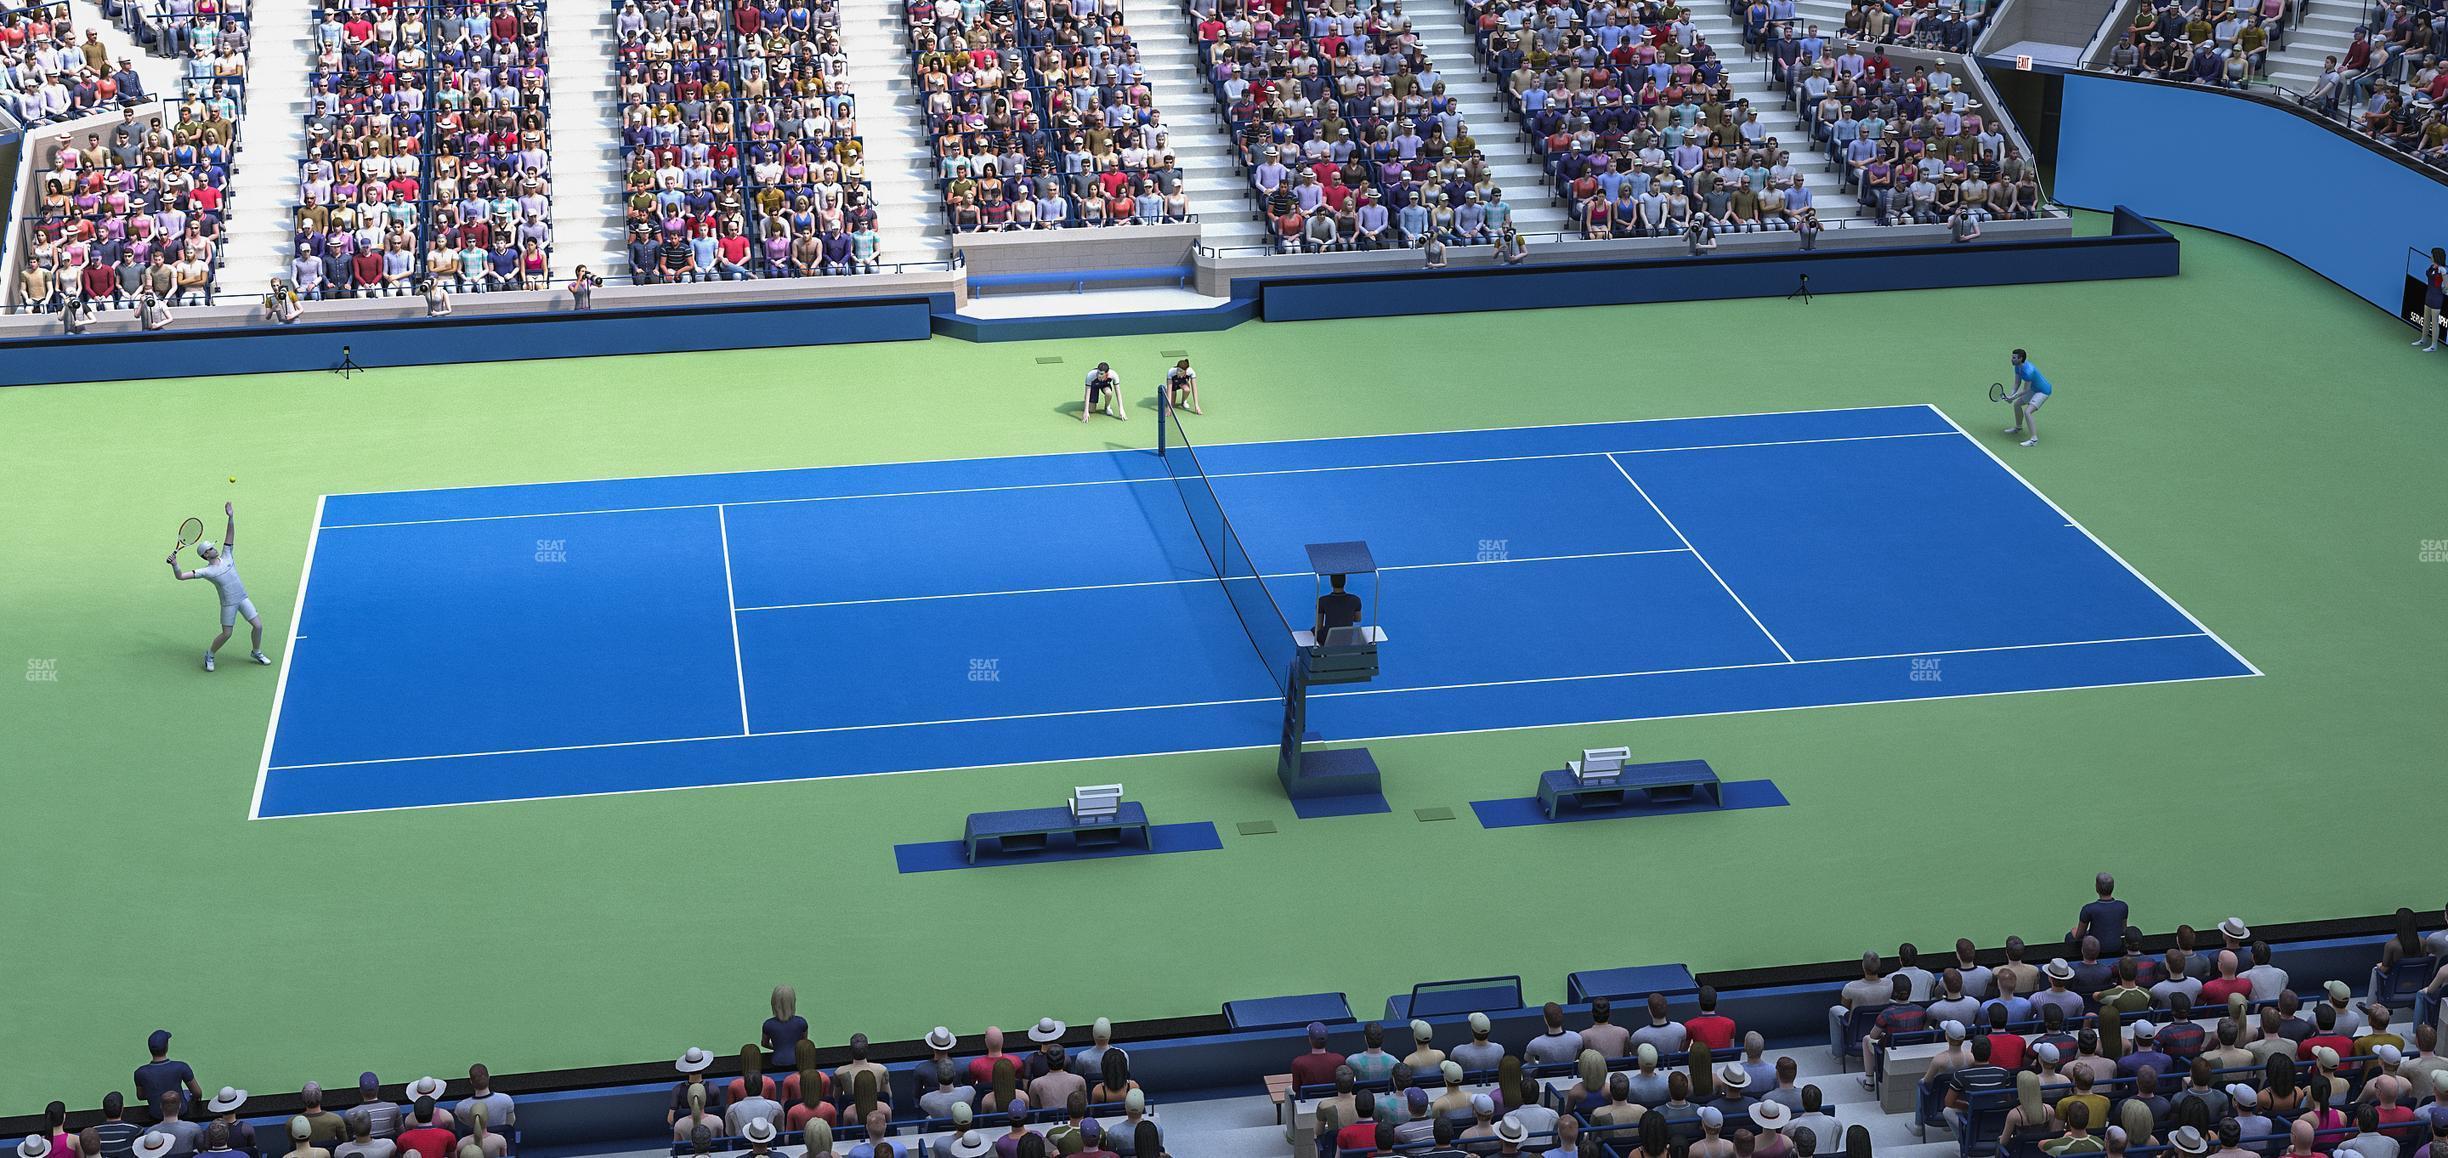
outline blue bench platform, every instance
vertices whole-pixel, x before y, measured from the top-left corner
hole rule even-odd
[[[1654,991],[1672,1000],[1697,995],[1699,985],[1686,965],[1668,964],[1579,971],[1568,974],[1567,1001],[1572,1004],[1584,1004],[1602,996],[1612,1001],[1643,999]]]
[[[974,865],[982,851],[1007,856],[1029,855],[1050,850],[1058,837],[1066,838],[1072,849],[1090,849],[1126,845],[1135,834],[1139,846],[1153,849],[1148,818],[1142,803],[1125,801],[1112,817],[1083,824],[1076,822],[1069,807],[1054,807],[968,814],[963,839],[965,858]]]
[[[1082,293],[1087,284],[1106,284],[1122,282],[1170,282],[1177,288],[1185,287],[1194,272],[1187,266],[1164,266],[1113,269],[972,274],[967,281],[972,288],[1004,288],[1020,286],[1069,286],[1072,293]]]
[[[1703,759],[1625,765],[1617,775],[1600,780],[1582,781],[1569,769],[1555,769],[1541,773],[1537,795],[1542,809],[1551,820],[1568,808],[1585,811],[1706,801],[1715,808],[1724,806],[1719,777]]]

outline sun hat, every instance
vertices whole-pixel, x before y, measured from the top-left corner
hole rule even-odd
[[[2250,927],[2239,917],[2231,916],[2220,921],[2218,929],[2222,935],[2231,939],[2242,940],[2249,938],[2251,933]]]
[[[952,1158],[981,1158],[995,1151],[992,1144],[974,1131],[966,1131],[949,1141],[947,1149]]]
[[[137,1137],[132,1144],[133,1152],[139,1158],[164,1158],[177,1144],[175,1136],[158,1132],[148,1132]]]
[[[1720,1068],[1717,1075],[1718,1083],[1723,1087],[1734,1090],[1747,1089],[1750,1083],[1748,1072],[1739,1065],[1729,1064]]]
[[[26,1136],[18,1145],[15,1152],[21,1158],[45,1158],[50,1153],[51,1145],[46,1137],[37,1134]]]
[[[2207,1152],[2209,1146],[2196,1127],[2185,1126],[2177,1129],[2170,1136],[2170,1143],[2177,1152],[2183,1154],[2202,1154]]]
[[[2055,980],[2072,980],[2074,976],[2073,968],[2062,958],[2052,958],[2043,970],[2045,975]]]
[[[1068,1026],[1062,1021],[1049,1017],[1040,1019],[1027,1033],[1029,1040],[1042,1044],[1057,1041],[1067,1032]]]
[[[750,1143],[770,1144],[776,1136],[777,1132],[772,1122],[767,1118],[753,1118],[745,1124],[741,1130],[741,1136]]]
[[[1496,1124],[1496,1135],[1501,1142],[1519,1144],[1525,1141],[1528,1133],[1525,1127],[1513,1117],[1509,1115]]]
[[[941,1051],[951,1051],[957,1044],[958,1039],[947,1027],[937,1026],[930,1030],[924,1041],[931,1049]]]
[[[406,1086],[405,1097],[412,1102],[421,1098],[432,1098],[438,1100],[445,1095],[445,1087],[443,1081],[431,1076],[424,1076]]]
[[[1749,1112],[1755,1124],[1764,1130],[1772,1132],[1783,1129],[1790,1123],[1792,1115],[1791,1110],[1781,1102],[1771,1101],[1762,1101],[1750,1107]]]
[[[709,1068],[713,1060],[712,1055],[707,1051],[698,1047],[689,1047],[675,1063],[675,1069],[684,1074],[702,1072]]]

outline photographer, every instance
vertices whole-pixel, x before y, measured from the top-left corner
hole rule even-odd
[[[428,317],[444,317],[452,314],[452,306],[447,292],[439,280],[431,277],[418,280],[415,290],[425,303]]]
[[[262,308],[267,319],[279,325],[294,325],[302,315],[302,304],[300,296],[290,283],[279,279],[273,279],[270,291],[262,299]]]

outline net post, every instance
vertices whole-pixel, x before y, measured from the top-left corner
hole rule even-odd
[[[1160,459],[1166,455],[1168,448],[1168,429],[1171,419],[1171,412],[1169,400],[1170,389],[1160,381],[1158,404],[1158,444],[1157,449]]]

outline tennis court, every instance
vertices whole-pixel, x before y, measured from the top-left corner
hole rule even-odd
[[[1384,673],[1375,683],[1314,691],[1309,724],[1329,741],[2247,676],[2253,667],[1934,407],[1895,407],[1203,446],[1194,468],[1145,450],[334,496],[321,501],[253,813],[273,817],[1274,745],[1280,692],[1265,602],[1218,581],[1219,506],[1279,606],[1305,627],[1313,594],[1304,543],[1366,539],[1383,570]]]

